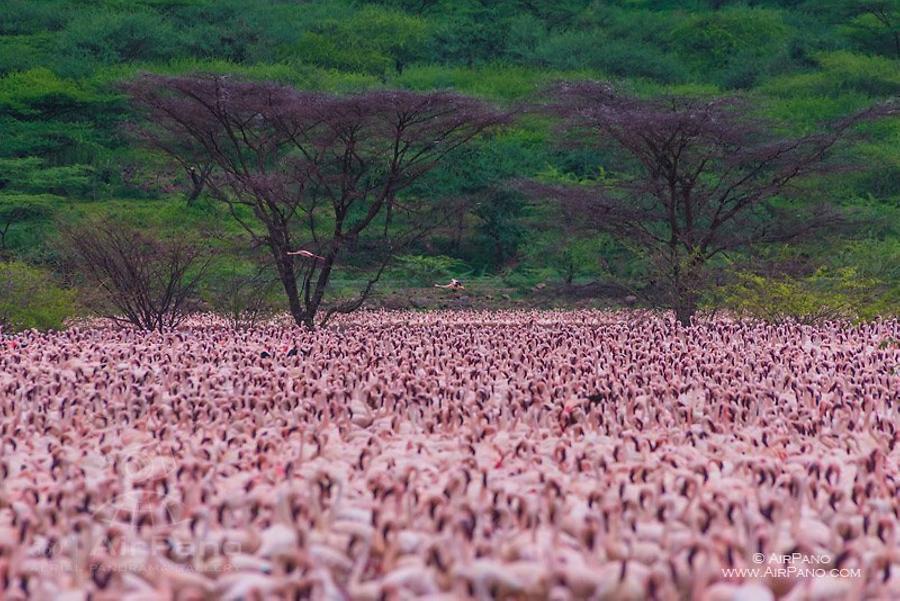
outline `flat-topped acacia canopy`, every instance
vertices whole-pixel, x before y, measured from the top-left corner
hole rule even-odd
[[[549,90],[542,111],[559,119],[559,139],[578,145],[607,145],[635,163],[634,176],[577,183],[526,182],[523,187],[533,195],[558,200],[578,224],[611,233],[642,250],[658,273],[657,301],[674,310],[685,325],[697,309],[700,295],[708,280],[707,263],[718,254],[762,242],[784,242],[821,232],[821,228],[840,222],[840,215],[824,202],[801,208],[797,203],[787,209],[772,201],[787,194],[790,186],[802,177],[835,169],[828,160],[836,143],[847,137],[858,123],[897,114],[897,104],[878,104],[825,126],[819,131],[803,136],[782,136],[775,125],[755,117],[747,99],[736,97],[715,98],[674,96],[646,99],[621,91],[606,82],[562,82]]]
[[[384,225],[380,245],[382,265],[357,298],[329,309],[323,322],[336,312],[352,311],[362,304],[392,254],[420,232],[428,212],[398,204],[397,195],[453,151],[483,132],[505,122],[509,116],[480,101],[454,93],[375,90],[345,96],[305,91],[269,82],[247,82],[221,76],[176,77],[145,75],[128,83],[125,88],[145,118],[136,131],[144,140],[186,164],[212,164],[206,183],[214,197],[228,204],[234,217],[256,242],[268,246],[288,300],[290,311],[297,323],[312,327],[336,260],[344,247],[377,221]],[[305,261],[289,252],[301,246],[324,258],[320,261]],[[392,216],[402,212],[408,227],[400,233],[390,226]],[[251,216],[237,208],[242,205],[248,207]]]

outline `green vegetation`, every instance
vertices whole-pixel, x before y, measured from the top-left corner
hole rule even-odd
[[[75,314],[74,293],[59,287],[48,273],[18,261],[0,263],[0,331],[16,331],[33,328],[42,329],[57,329],[62,327],[65,320]]]
[[[803,278],[784,277],[776,279],[768,279],[759,275],[742,273],[738,275],[737,282],[726,289],[723,305],[743,314],[775,322],[790,319],[796,319],[810,324],[823,319],[870,319],[878,315],[897,314],[899,309],[896,285],[892,291],[884,291],[884,282],[863,277],[852,267],[833,270],[820,269],[810,276]]]
[[[5,0],[0,21],[0,260],[0,304],[7,307],[44,277],[77,284],[56,243],[57,232],[83,220],[123,216],[165,236],[184,229],[210,237],[219,252],[199,289],[207,305],[238,315],[251,298],[231,303],[249,287],[269,291],[273,274],[259,273],[260,253],[247,242],[226,208],[203,191],[189,204],[194,186],[187,168],[138,143],[129,124],[137,119],[121,85],[144,72],[168,75],[211,73],[336,93],[388,88],[428,91],[448,88],[522,113],[513,124],[460,150],[402,192],[408,201],[452,200],[460,211],[401,253],[378,284],[380,293],[393,294],[449,277],[461,277],[480,290],[530,291],[542,284],[559,293],[592,283],[626,294],[651,288],[647,256],[599,231],[590,235],[560,217],[553,200],[523,197],[512,183],[525,179],[574,183],[622,182],[637,173],[635,162],[613,147],[586,148],[564,141],[546,117],[525,111],[547,85],[559,80],[606,80],[635,95],[745,96],[759,116],[775,121],[787,137],[813,132],[823,123],[900,95],[900,0],[558,0],[550,3],[515,0],[113,0]],[[809,240],[780,242],[749,252],[738,250],[716,258],[718,286],[704,302],[776,319],[781,311],[804,316],[839,313],[857,318],[898,311],[900,226],[900,124],[896,118],[861,125],[856,136],[836,150],[835,169],[802,179],[772,203],[780,211],[798,197],[837,207],[844,224]],[[373,266],[364,239],[337,264],[328,301],[350,294]],[[68,313],[72,295],[50,286],[29,317],[5,318],[16,327],[53,326]]]

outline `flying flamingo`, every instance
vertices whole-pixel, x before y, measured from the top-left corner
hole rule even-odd
[[[458,290],[465,289],[464,285],[457,279],[453,278],[448,284],[440,285],[442,284],[435,284],[434,286],[438,288],[443,288],[447,289]]]
[[[321,256],[304,249],[299,250],[285,253],[288,255],[297,256],[303,256],[301,257],[317,260],[325,260],[325,258]]]

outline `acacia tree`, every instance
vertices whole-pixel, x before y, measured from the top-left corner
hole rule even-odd
[[[0,255],[7,250],[7,235],[11,227],[28,221],[45,219],[51,214],[52,210],[50,203],[41,197],[11,195],[7,197],[0,197]]]
[[[529,182],[525,187],[531,194],[555,198],[593,228],[606,231],[644,252],[662,276],[658,301],[675,312],[680,323],[689,324],[708,279],[708,262],[719,254],[763,242],[789,241],[836,221],[837,214],[824,203],[801,210],[798,204],[787,209],[773,200],[786,196],[791,185],[804,176],[830,168],[827,160],[836,143],[859,122],[896,112],[892,105],[877,106],[831,124],[820,132],[800,137],[779,138],[770,125],[752,116],[748,106],[738,98],[708,99],[669,97],[647,100],[624,94],[601,82],[562,83],[550,91],[551,102],[544,107],[548,113],[561,119],[563,133],[581,143],[611,145],[636,163],[635,175],[619,179],[572,184]]]
[[[431,212],[398,194],[452,152],[486,130],[505,121],[505,115],[476,100],[446,92],[374,91],[344,96],[300,91],[272,83],[239,82],[226,77],[167,77],[146,75],[128,84],[127,91],[146,116],[141,135],[157,147],[192,161],[201,156],[214,166],[205,179],[210,195],[227,204],[233,217],[257,244],[268,248],[287,297],[290,312],[297,323],[313,327],[338,256],[354,244],[365,230],[378,228],[380,266],[356,298],[328,309],[324,321],[337,312],[350,312],[362,305],[393,253],[420,233]],[[289,254],[301,247],[319,255],[320,259]]]
[[[900,58],[900,0],[844,0],[838,4],[844,17],[850,17],[849,29],[858,31],[863,36],[874,38],[875,42],[874,46],[878,47],[878,39],[880,38],[890,46],[896,58]]]

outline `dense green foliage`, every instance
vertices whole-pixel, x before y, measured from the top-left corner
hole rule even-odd
[[[75,314],[74,297],[72,291],[66,290],[55,284],[50,274],[21,262],[0,262],[0,331],[16,331],[33,328],[40,329],[58,329],[64,325],[64,320]]]
[[[222,207],[206,197],[186,207],[192,183],[184,171],[135,143],[124,126],[133,116],[118,84],[144,71],[171,74],[205,72],[289,83],[298,87],[343,92],[386,86],[422,90],[450,88],[511,107],[533,102],[542,86],[559,79],[611,79],[640,94],[747,95],[763,116],[779,122],[786,132],[799,133],[900,92],[900,0],[559,0],[552,2],[461,0],[5,0],[0,27],[0,254],[47,268],[58,268],[52,237],[60,223],[113,211],[145,216],[149,227],[196,226],[233,238],[238,232]],[[548,203],[526,201],[508,185],[513,179],[543,177],[571,180],[624,177],[634,166],[614,151],[583,150],[561,143],[546,119],[527,115],[499,134],[484,138],[415,184],[407,193],[422,198],[455,198],[468,207],[458,220],[419,242],[385,277],[383,286],[426,285],[434,278],[454,274],[526,289],[544,281],[563,284],[601,280],[626,290],[645,286],[643,257],[606,237],[574,237]],[[731,283],[743,294],[768,287],[777,294],[814,295],[821,290],[871,284],[883,296],[866,302],[890,310],[879,298],[897,291],[897,273],[883,267],[900,242],[900,128],[896,120],[867,125],[859,139],[841,148],[840,162],[860,167],[802,182],[797,194],[839,205],[861,225],[839,236],[722,258],[724,273],[745,272],[747,277]],[[246,257],[217,261],[215,277],[254,272]],[[335,284],[360,278],[365,259],[346,263]]]

